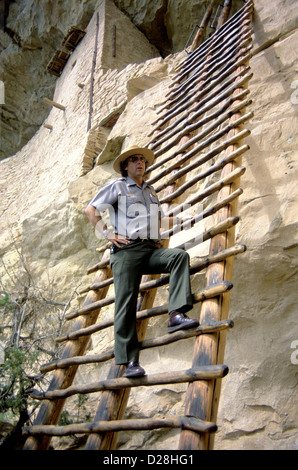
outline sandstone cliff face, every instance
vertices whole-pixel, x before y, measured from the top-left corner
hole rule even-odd
[[[297,98],[295,93],[297,34],[295,19],[295,2],[256,0],[254,23],[255,37],[251,65],[254,75],[250,85],[254,116],[250,122],[251,136],[247,139],[250,149],[243,162],[247,170],[241,181],[244,192],[240,201],[241,221],[237,229],[237,241],[247,244],[247,252],[237,258],[234,264],[233,288],[231,298],[230,316],[235,322],[235,328],[228,333],[225,363],[229,365],[230,374],[224,379],[218,419],[219,427],[215,443],[215,449],[297,449],[297,365],[293,357],[293,342],[298,341],[297,320],[297,205]],[[100,47],[95,72],[92,128],[87,132],[89,113],[90,74],[96,16],[86,26],[87,33],[71,57],[61,77],[56,81],[53,99],[66,107],[65,112],[53,107],[45,120],[54,127],[51,131],[42,125],[34,136],[17,154],[1,162],[1,254],[7,266],[17,270],[18,258],[10,236],[12,232],[35,277],[41,279],[48,276],[52,279],[58,300],[65,301],[74,286],[90,284],[90,278],[84,275],[87,267],[97,261],[95,250],[98,242],[82,211],[101,185],[115,177],[112,171],[112,160],[121,146],[135,142],[145,145],[154,119],[156,106],[162,101],[175,65],[184,57],[183,52],[170,55],[165,60],[127,18],[122,17],[108,1],[105,7],[103,30],[112,25],[111,19],[118,15],[128,36],[136,39],[140,47],[140,55],[117,68],[116,64],[102,65],[102,60],[113,60],[108,49],[102,57]],[[174,414],[183,412],[183,398],[185,387],[161,387],[143,394],[132,392],[127,416],[152,417],[159,409]],[[142,362],[149,373],[155,371],[157,363],[160,370],[167,370],[174,362],[177,369],[189,366],[192,354],[192,343],[186,351],[183,345],[142,354]],[[143,448],[176,449],[178,440],[177,433],[173,432],[149,432],[139,435],[121,434],[119,444],[120,449],[139,449]],[[112,331],[93,336],[89,347],[91,352],[100,352],[113,344]],[[77,382],[84,383],[92,377],[105,378],[107,368],[92,366],[79,372]],[[149,323],[148,337],[164,334],[165,320]],[[152,2],[136,11],[145,24],[151,16]],[[129,13],[135,2],[122,2]],[[105,123],[112,115],[117,121],[109,127]],[[6,272],[2,271],[2,282],[9,282]],[[159,11],[164,10],[164,3],[156,1]],[[107,309],[101,314],[107,316],[113,313]],[[94,142],[94,133],[97,129],[98,141]],[[90,152],[92,165],[87,169]],[[200,283],[199,275],[193,282]],[[52,22],[47,18],[48,29]],[[72,306],[79,305],[80,298]]]

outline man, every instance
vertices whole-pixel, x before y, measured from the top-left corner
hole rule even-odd
[[[114,170],[122,175],[122,177],[105,185],[87,206],[86,213],[90,221],[112,244],[110,262],[113,273],[115,293],[115,315],[114,324],[115,346],[115,363],[127,365],[123,376],[130,377],[136,377],[145,375],[145,370],[139,365],[139,347],[136,326],[136,309],[140,281],[143,274],[153,274],[170,273],[169,292],[169,312],[168,333],[183,329],[193,328],[199,325],[199,321],[187,317],[185,313],[192,308],[192,297],[190,285],[189,266],[189,254],[182,249],[162,248],[157,244],[160,240],[160,227],[161,219],[165,220],[164,214],[154,189],[144,181],[144,175],[147,164],[151,165],[155,157],[150,149],[133,146],[121,153],[116,159],[113,165]],[[107,208],[113,229],[108,229],[101,215]],[[168,218],[167,222],[173,223],[175,218]]]

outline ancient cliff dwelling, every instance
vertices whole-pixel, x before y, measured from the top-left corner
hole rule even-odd
[[[222,0],[158,0],[154,1],[106,0],[69,1],[1,0],[0,59],[1,157],[0,164],[1,269],[0,302],[0,450],[53,450],[184,451],[190,459],[200,450],[293,450],[298,448],[297,417],[297,370],[298,358],[297,301],[297,15],[294,0]],[[165,274],[143,274],[139,288],[136,317],[141,362],[147,374],[134,379],[124,376],[125,366],[115,364],[114,331],[115,292],[113,274],[110,266],[111,244],[89,222],[84,209],[103,186],[119,177],[112,166],[119,154],[132,145],[149,148],[155,155],[145,172],[146,183],[152,185],[165,215],[186,221],[162,231],[161,247],[182,249],[189,254],[192,304],[191,316],[201,322],[198,327],[167,333],[169,302],[169,276]]]

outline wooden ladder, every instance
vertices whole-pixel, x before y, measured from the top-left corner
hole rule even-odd
[[[154,130],[150,136],[149,146],[155,153],[156,159],[148,170],[147,181],[154,185],[167,216],[179,214],[185,205],[192,208],[188,238],[179,246],[190,251],[200,243],[209,241],[209,252],[204,256],[191,256],[191,275],[205,273],[205,288],[192,294],[196,310],[200,308],[200,326],[193,330],[180,331],[151,339],[144,338],[148,322],[152,316],[168,315],[167,304],[154,306],[156,291],[169,283],[169,276],[143,276],[140,287],[137,316],[140,351],[195,337],[193,361],[189,369],[159,373],[132,379],[123,377],[124,366],[115,365],[113,349],[94,355],[84,355],[91,335],[113,325],[113,319],[97,321],[102,308],[113,304],[114,297],[108,294],[113,281],[109,263],[109,247],[105,246],[101,261],[87,271],[96,274],[93,283],[84,290],[87,294],[83,307],[67,314],[67,320],[75,319],[72,332],[56,340],[66,343],[61,359],[41,367],[41,373],[52,372],[53,375],[47,392],[32,391],[31,397],[43,401],[33,425],[24,427],[23,432],[27,437],[24,450],[48,450],[51,437],[78,434],[88,435],[85,450],[110,450],[116,448],[118,432],[122,430],[142,430],[164,428],[181,428],[179,450],[213,449],[221,380],[229,371],[223,363],[226,333],[234,324],[228,317],[234,256],[246,250],[244,245],[235,244],[235,227],[239,220],[237,209],[238,199],[241,194],[240,179],[246,169],[241,164],[242,155],[250,148],[243,141],[251,133],[243,126],[253,115],[246,109],[250,105],[248,83],[251,77],[249,62],[251,56],[253,1],[249,0],[228,21],[220,17],[218,29],[202,43],[202,35],[211,13],[207,10],[195,42],[197,46],[180,65],[172,82],[164,103],[160,104]],[[131,388],[188,382],[185,400],[185,412],[183,416],[167,416],[148,419],[123,419]],[[102,391],[92,423],[86,423],[56,426],[67,398],[77,394],[89,394]],[[107,379],[84,385],[73,385],[78,366],[104,361],[111,363]],[[177,239],[174,228],[163,234],[163,247]],[[198,228],[202,221],[209,226],[206,230]]]

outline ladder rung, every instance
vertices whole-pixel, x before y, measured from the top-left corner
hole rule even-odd
[[[212,107],[214,103],[216,104],[229,96],[235,91],[236,87],[241,86],[248,82],[252,78],[253,74],[248,74],[251,66],[246,66],[245,69],[240,71],[237,75],[237,83],[235,83],[235,77],[233,76],[229,77],[224,83],[220,85],[218,89],[214,90],[198,103],[195,103],[192,109],[186,109],[181,116],[172,123],[155,135],[156,131],[159,130],[160,125],[149,134],[149,136],[153,136],[150,142],[151,148],[152,150],[163,143],[163,141],[167,139],[167,136],[183,122],[187,123],[192,112],[197,112],[200,110],[201,114],[208,111]],[[250,91],[246,89],[248,93]]]
[[[248,112],[239,118],[232,122],[232,121],[226,126],[218,130],[218,126],[209,126],[207,130],[205,130],[191,138],[183,145],[178,150],[174,150],[172,153],[168,153],[164,158],[159,160],[156,164],[153,164],[147,169],[151,171],[163,166],[167,162],[175,158],[180,154],[184,154],[179,160],[175,160],[173,164],[168,166],[153,177],[147,180],[149,184],[151,184],[162,178],[171,172],[171,171],[187,161],[193,155],[202,151],[226,135],[233,128],[238,127],[253,116],[253,112]],[[200,143],[195,147],[194,147],[186,153],[188,149],[198,142]],[[219,120],[217,124],[221,124]]]
[[[115,298],[114,296],[111,296],[92,303],[84,307],[82,307],[72,312],[70,312],[65,316],[66,320],[70,320],[77,317],[81,315],[85,315],[97,309],[110,305],[114,302]],[[230,228],[238,223],[239,219],[238,217],[230,217],[225,221],[212,228],[208,231],[204,240],[208,239],[216,234],[221,233],[229,228]],[[199,293],[196,294],[197,296],[196,302],[203,300],[209,295],[214,296],[213,290],[218,286],[208,286],[202,291],[202,295]],[[165,276],[165,281],[162,283],[151,284],[150,288],[153,288],[168,282],[169,278]],[[192,268],[192,275],[197,271]],[[221,284],[226,288],[227,284]],[[163,309],[168,306],[166,305],[162,306]],[[185,243],[194,242],[191,240]],[[161,313],[165,313],[164,309]]]
[[[213,92],[214,88],[219,84],[222,84],[224,80],[229,78],[232,73],[236,72],[239,66],[248,63],[251,57],[251,53],[250,52],[251,46],[246,48],[244,56],[240,55],[237,61],[227,67],[223,66],[224,72],[217,74],[216,78],[211,79],[207,80],[203,89],[196,91],[195,86],[192,94],[191,92],[186,100],[181,101],[179,106],[177,106],[173,109],[168,110],[156,120],[153,124],[157,124],[158,122],[158,127],[164,126],[168,122],[191,106],[193,104],[198,102],[204,97],[206,97],[209,92]]]
[[[232,328],[234,324],[232,320],[222,320],[222,321],[211,323],[213,324],[202,325],[195,329],[189,330],[183,330],[151,339],[147,339],[140,342],[139,345],[140,350],[156,347],[164,346],[180,340],[188,339],[200,335],[214,333],[228,328]],[[100,363],[112,359],[114,356],[114,350],[112,349],[99,354],[80,356],[75,356],[71,358],[57,360],[43,365],[40,369],[40,373],[46,373],[54,370],[68,367],[74,365],[80,365],[94,363]]]
[[[231,30],[239,28],[248,20],[250,21],[249,17],[251,9],[253,9],[252,3],[246,2],[244,6],[239,10],[223,25],[212,35],[207,39],[194,51],[186,58],[184,62],[177,67],[176,72],[177,76],[181,79],[184,73],[190,73],[189,65],[194,61],[198,62],[200,58],[205,58],[212,50],[215,45],[219,42],[225,41],[226,37],[230,32]]]
[[[156,192],[160,191],[169,185],[177,181],[183,176],[215,157],[223,151],[227,149],[231,145],[233,145],[242,140],[250,135],[250,130],[244,129],[235,135],[229,138],[217,145],[213,148],[206,154],[200,155],[198,159],[186,165],[182,166],[182,168],[176,170],[174,175],[170,175],[170,178],[169,178],[158,186],[156,184]],[[198,153],[198,147],[194,147],[193,149],[183,155],[183,160],[187,161]],[[176,164],[172,166],[173,170],[176,166]]]
[[[185,416],[172,416],[174,417],[161,418],[159,417],[143,419],[114,420],[108,421],[96,421],[92,423],[80,423],[63,426],[45,425],[25,426],[23,429],[23,434],[28,435],[66,436],[76,434],[87,434],[103,432],[110,432],[150,430],[161,428],[180,428],[197,432],[209,433],[217,431],[217,426],[215,423],[204,421],[198,418]]]
[[[243,245],[235,245],[235,246],[224,250],[212,256],[206,258],[202,260],[198,260],[193,263],[190,268],[190,273],[193,274],[209,266],[214,263],[220,262],[225,260],[229,257],[245,252],[247,246]],[[113,318],[104,320],[98,324],[89,326],[89,327],[74,331],[67,334],[56,339],[58,343],[69,340],[73,340],[79,337],[88,335],[109,327],[113,325]],[[137,319],[147,318],[150,316],[156,316],[167,312],[166,305],[163,310],[159,312],[156,307],[142,311],[137,312]],[[155,285],[155,281],[149,281],[143,284],[147,288],[153,287],[153,282],[155,288],[166,284],[169,280],[168,275],[159,279]],[[206,297],[206,293],[207,287],[202,293]],[[99,286],[94,288],[96,289],[100,287]],[[214,289],[213,285],[212,289]]]
[[[153,386],[167,384],[183,383],[192,382],[200,380],[212,380],[222,378],[228,374],[228,367],[225,365],[211,365],[209,366],[203,366],[198,369],[190,369],[179,371],[159,373],[137,378],[129,378],[123,377],[101,381],[83,385],[74,385],[64,389],[42,392],[38,391],[34,389],[30,391],[30,396],[37,400],[54,400],[69,397],[78,394],[83,394],[92,393],[109,390],[113,390],[143,386]]]
[[[191,261],[190,271],[193,275],[196,271],[197,273],[196,269],[201,270],[213,263],[216,262],[225,260],[227,257],[236,255],[244,252],[246,249],[245,245],[238,244],[228,249],[223,250],[215,255],[206,257],[205,259],[197,261]],[[169,280],[169,276],[164,276],[160,278],[152,281],[148,281],[140,285],[140,289],[147,289],[154,285],[154,287],[158,287],[166,284]],[[113,278],[110,278],[108,283],[105,281],[98,283],[94,283],[81,290],[80,294],[88,292],[92,290],[97,290],[102,288],[109,284],[113,284]],[[212,214],[217,208],[221,208],[221,204],[217,204],[211,208],[206,210]],[[228,197],[224,200],[231,202]],[[232,195],[237,191],[237,195],[243,192],[238,193],[237,189]]]

